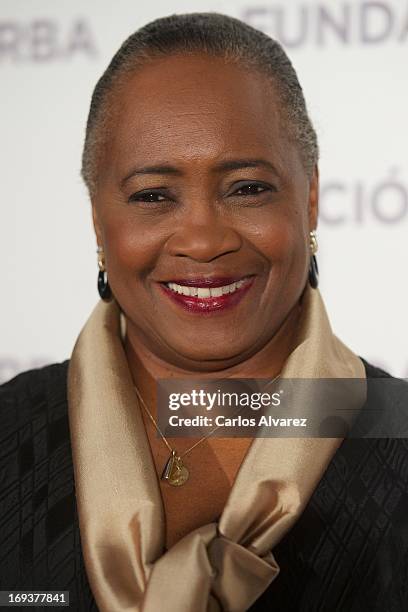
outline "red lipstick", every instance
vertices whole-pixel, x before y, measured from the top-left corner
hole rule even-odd
[[[195,313],[208,314],[221,311],[234,306],[240,302],[252,285],[254,280],[254,276],[239,277],[199,277],[179,279],[175,279],[159,285],[166,296],[176,304],[182,307],[187,311]]]

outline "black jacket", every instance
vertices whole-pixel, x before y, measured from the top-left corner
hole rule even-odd
[[[273,551],[281,570],[280,574],[251,608],[252,612],[267,611],[292,612],[408,612],[408,440],[404,438],[345,439],[338,449],[298,522]],[[81,612],[98,610],[89,587],[81,550],[68,422],[66,388],[68,361],[20,374],[0,387],[0,590],[70,590],[70,609]],[[401,405],[408,415],[408,383],[395,379]],[[368,380],[391,376],[363,360]],[[370,398],[369,403],[374,401],[387,408],[389,400],[387,396]]]

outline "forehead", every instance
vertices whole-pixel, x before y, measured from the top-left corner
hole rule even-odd
[[[115,120],[111,134],[109,157],[120,167],[131,161],[176,159],[180,161],[192,159],[212,159],[230,154],[249,155],[273,154],[275,163],[283,162],[288,148],[288,138],[280,117],[278,95],[271,81],[257,71],[248,69],[242,64],[228,62],[222,58],[203,55],[175,55],[150,61],[127,76],[114,94],[113,103]]]

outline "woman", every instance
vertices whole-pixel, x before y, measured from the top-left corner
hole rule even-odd
[[[98,251],[100,301],[82,330],[69,361],[22,374],[2,387],[2,422],[5,436],[1,588],[69,590],[72,609],[109,611],[290,610],[407,610],[408,600],[406,587],[408,539],[407,500],[407,445],[405,439],[277,438],[164,438],[157,433],[156,380],[164,378],[343,378],[361,380],[390,376],[359,358],[333,334],[317,285],[318,147],[297,77],[282,48],[269,37],[235,19],[212,12],[160,18],[133,34],[122,46],[95,88],[88,120],[82,173],[90,194]],[[406,384],[398,381],[398,396],[407,399]]]

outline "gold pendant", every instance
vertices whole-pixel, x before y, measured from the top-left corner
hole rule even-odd
[[[171,455],[168,460],[166,464],[162,474],[161,479],[165,481],[169,484],[173,486],[181,486],[188,480],[189,476],[189,471],[183,463],[181,457],[177,455],[176,451],[173,450]]]

